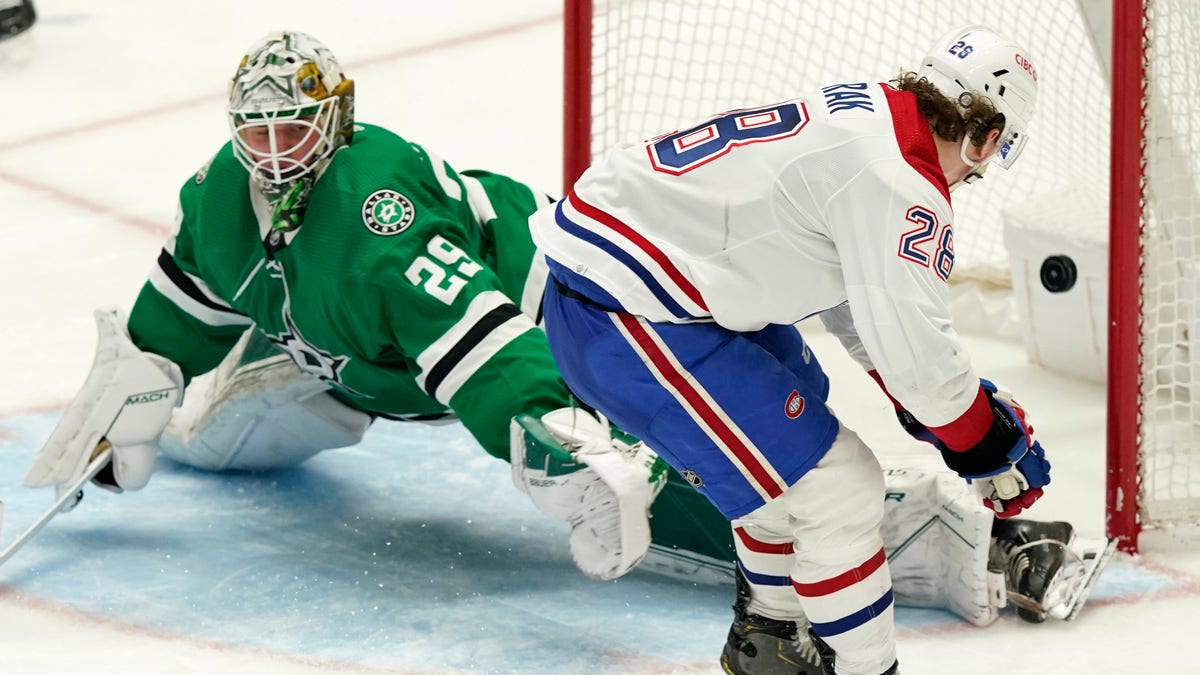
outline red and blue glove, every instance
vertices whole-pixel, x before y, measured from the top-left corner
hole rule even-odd
[[[1050,482],[1050,465],[1039,442],[1033,439],[1033,428],[1028,423],[1024,409],[1012,398],[1011,394],[987,380],[981,380],[981,386],[991,406],[994,419],[991,427],[980,442],[965,451],[957,452],[942,445],[939,449],[947,466],[976,486],[985,504],[1001,518],[1012,517],[1029,507],[1043,495],[1042,488]]]
[[[1043,495],[1042,488],[1050,482],[1050,465],[1039,442],[1033,439],[1033,428],[1027,421],[1025,410],[1013,399],[1012,394],[981,378],[981,389],[992,412],[992,423],[983,438],[970,447],[962,450],[951,449],[928,428],[895,401],[897,418],[906,431],[916,439],[930,443],[938,449],[948,467],[974,485],[983,498],[984,504],[1002,518],[1015,516],[1030,506]]]

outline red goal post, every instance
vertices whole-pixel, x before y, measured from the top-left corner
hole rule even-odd
[[[1110,535],[1119,539],[1124,550],[1136,551],[1139,545],[1195,547],[1200,538],[1200,179],[1200,120],[1196,117],[1200,96],[1193,79],[1200,70],[1200,14],[1193,0],[1113,0],[1113,84],[1109,252],[1108,457],[1107,526]]]
[[[1133,552],[1137,550],[1141,526],[1138,514],[1138,449],[1141,388],[1140,358],[1132,358],[1141,352],[1141,221],[1144,133],[1142,125],[1143,105],[1146,97],[1143,41],[1146,36],[1142,1],[1114,0],[1113,59],[1113,88],[1132,95],[1114,96],[1112,106],[1109,285],[1109,316],[1106,526],[1108,536],[1118,539],[1121,550]]]
[[[986,189],[956,192],[956,282],[966,279],[990,288],[1012,288],[1011,271],[1001,234],[1005,215],[1023,210],[1105,242],[1109,246],[1107,450],[1107,529],[1125,550],[1136,550],[1142,530],[1185,535],[1200,523],[1200,310],[1200,224],[1200,122],[1192,123],[1190,112],[1200,108],[1200,91],[1189,90],[1189,77],[1200,71],[1200,18],[1187,0],[860,0],[844,3],[785,0],[565,0],[564,183],[568,188],[596,157],[620,141],[635,141],[689,125],[721,110],[785,100],[823,83],[891,78],[904,69],[914,69],[927,46],[949,28],[969,23],[989,22],[1031,49],[1043,79],[1030,142],[1015,172],[989,171]]]

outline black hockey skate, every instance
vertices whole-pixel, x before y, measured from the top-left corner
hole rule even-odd
[[[797,622],[773,619],[747,613],[746,609],[750,600],[749,587],[739,567],[736,570],[736,600],[733,606],[735,616],[720,658],[721,664],[725,672],[731,675],[823,675],[820,658],[814,645],[806,633],[801,633]]]
[[[1027,622],[1040,623],[1046,619],[1049,608],[1066,600],[1056,596],[1055,588],[1065,585],[1059,583],[1070,547],[1075,538],[1073,526],[1063,521],[1042,522],[1020,519],[995,519],[992,531],[992,540],[989,552],[989,569],[1004,572],[1009,597],[1017,606],[1018,615]]]

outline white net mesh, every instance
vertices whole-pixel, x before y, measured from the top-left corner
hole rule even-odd
[[[1200,182],[1200,124],[1194,114],[1200,107],[1200,52],[1196,46],[1200,31],[1200,5],[1193,0],[1156,0],[1146,3],[1149,21],[1146,60],[1146,97],[1142,240],[1143,248],[1142,412],[1140,448],[1140,509],[1143,525],[1153,527],[1200,523],[1200,318],[1196,309],[1200,296]]]
[[[928,46],[949,29],[969,23],[988,23],[1025,46],[1034,58],[1040,77],[1039,101],[1028,148],[1012,172],[990,170],[982,187],[955,192],[956,264],[953,280],[1009,286],[1011,279],[1001,233],[1003,213],[1044,220],[1107,242],[1109,194],[1110,98],[1107,43],[1099,50],[1084,10],[1107,12],[1106,3],[1065,0],[853,0],[840,3],[808,0],[595,0],[593,21],[592,134],[590,151],[593,159],[618,142],[638,140],[687,126],[718,111],[788,99],[821,85],[840,81],[888,80],[902,70],[915,69]],[[1144,0],[1147,22],[1144,178],[1141,231],[1143,249],[1139,509],[1142,526],[1200,525],[1200,310],[1200,125],[1194,111],[1200,109],[1200,6],[1196,0]]]
[[[636,140],[685,127],[719,111],[793,98],[817,86],[842,81],[889,80],[902,70],[915,70],[927,49],[946,31],[968,23],[988,22],[1025,46],[1035,58],[1040,78],[1038,109],[1030,133],[1030,144],[1012,172],[993,168],[981,188],[958,190],[953,198],[956,213],[954,281],[982,279],[1008,285],[1009,272],[1001,235],[1001,212],[1032,194],[1061,191],[1070,186],[1085,199],[1107,204],[1109,129],[1109,98],[1107,78],[1086,21],[1075,2],[1059,0],[916,0],[829,2],[821,0],[596,0],[593,36],[593,158],[618,142]],[[1085,226],[1101,232],[1107,229],[1107,212]]]

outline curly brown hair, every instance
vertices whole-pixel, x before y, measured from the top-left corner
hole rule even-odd
[[[968,132],[973,145],[979,147],[985,144],[990,130],[995,129],[1002,130],[1005,125],[1005,116],[996,110],[988,97],[980,95],[969,96],[964,93],[964,98],[970,98],[967,106],[960,105],[957,100],[946,97],[934,84],[910,71],[901,73],[891,81],[899,90],[913,93],[917,99],[918,111],[927,118],[934,134],[947,141],[958,141]]]

